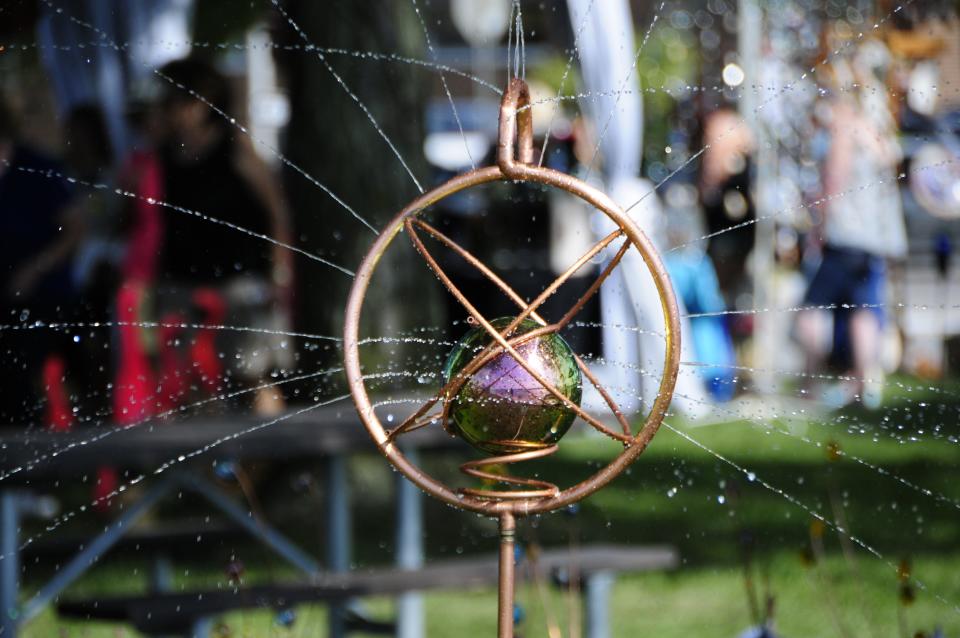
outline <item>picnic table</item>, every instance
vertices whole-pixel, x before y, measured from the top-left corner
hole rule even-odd
[[[277,419],[246,414],[227,414],[154,421],[123,429],[84,429],[67,433],[23,430],[0,432],[0,534],[0,636],[15,637],[20,627],[38,614],[130,532],[141,518],[163,498],[184,490],[200,495],[232,522],[309,577],[349,570],[351,517],[347,476],[347,458],[354,453],[375,451],[375,447],[348,400],[338,404],[297,411]],[[145,488],[133,503],[126,503],[121,514],[58,568],[55,574],[24,603],[20,603],[21,554],[31,546],[20,532],[22,518],[39,503],[37,495],[57,481],[90,475],[104,463],[146,475]],[[325,566],[266,522],[258,519],[204,474],[213,459],[229,459],[235,462],[306,459],[325,459],[327,490],[325,521],[327,538]],[[397,564],[408,570],[421,566],[423,556],[419,490],[398,477],[396,493]],[[404,438],[405,449],[415,455],[422,449],[448,448],[462,444],[438,428],[424,428]],[[418,599],[413,595],[400,600],[398,607],[398,626],[420,627]],[[329,634],[335,638],[346,635],[346,606],[337,601],[331,608]],[[406,416],[403,406],[389,407],[399,420]]]
[[[19,628],[56,600],[60,614],[75,617],[128,622],[153,635],[209,636],[214,616],[233,609],[264,607],[279,608],[299,603],[322,602],[329,606],[328,636],[340,638],[355,630],[393,634],[401,638],[423,638],[425,628],[420,591],[438,588],[468,588],[495,584],[498,562],[493,558],[466,558],[424,565],[422,502],[419,490],[397,473],[395,496],[395,567],[351,571],[351,517],[346,463],[350,455],[377,451],[350,402],[345,402],[284,415],[282,419],[241,415],[215,415],[147,423],[125,429],[90,429],[67,433],[19,431],[0,433],[0,565],[0,627],[0,637],[16,636]],[[204,498],[234,524],[302,572],[302,581],[215,591],[174,592],[157,590],[142,596],[99,597],[86,600],[60,600],[65,589],[130,534],[142,534],[134,526],[162,498],[187,490]],[[21,605],[19,579],[22,554],[38,548],[20,536],[21,519],[38,501],[37,494],[53,482],[90,474],[106,463],[147,475],[143,489],[104,530],[84,543],[39,590]],[[325,459],[327,500],[324,518],[327,540],[323,565],[264,520],[260,520],[205,475],[214,460],[251,461]],[[584,601],[587,638],[607,638],[610,634],[608,603],[615,573],[676,567],[677,558],[671,547],[585,547],[573,558],[568,549],[544,551],[538,564],[547,573],[576,563]],[[421,451],[468,448],[439,428],[421,428],[403,437],[404,454],[415,463]],[[396,618],[388,623],[371,621],[355,613],[354,599],[373,594],[397,596]],[[409,414],[402,406],[389,406],[397,423]],[[156,545],[165,540],[153,533],[135,542]],[[182,540],[189,531],[174,528],[173,536]],[[57,544],[60,554],[69,542]]]
[[[414,571],[395,568],[373,568],[319,576],[311,581],[161,594],[64,601],[57,606],[61,614],[77,618],[128,622],[148,635],[197,636],[196,627],[212,614],[242,609],[261,609],[280,610],[307,603],[342,601],[352,598],[375,595],[400,595],[430,589],[459,590],[495,586],[498,580],[498,556],[491,555],[432,562]],[[516,575],[527,580],[539,578],[579,589],[583,594],[585,610],[585,635],[589,638],[604,638],[610,636],[608,605],[611,587],[616,573],[669,569],[675,568],[679,560],[671,547],[641,547],[594,545],[572,550],[568,547],[543,551],[522,559]],[[389,624],[358,626],[368,633],[394,633],[398,628]]]

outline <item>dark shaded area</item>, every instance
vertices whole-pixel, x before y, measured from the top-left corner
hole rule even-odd
[[[799,574],[808,551],[811,517],[798,503],[834,521],[839,513],[847,522],[851,534],[892,561],[908,556],[933,556],[956,551],[960,525],[952,500],[960,500],[960,474],[954,456],[921,443],[901,447],[890,438],[916,436],[925,439],[951,436],[934,428],[960,409],[956,396],[930,406],[923,395],[892,404],[876,414],[849,410],[833,420],[811,425],[806,437],[824,443],[823,449],[746,423],[730,423],[691,433],[752,474],[753,479],[667,430],[660,431],[647,453],[623,476],[573,510],[525,519],[520,523],[520,538],[546,546],[566,546],[573,535],[584,543],[667,544],[677,548],[683,566],[737,566],[746,548],[761,562],[776,554],[795,553]],[[254,508],[308,551],[321,556],[325,542],[323,463],[304,461],[279,465],[259,462],[246,464],[246,474],[257,483]],[[361,454],[351,458],[353,562],[361,566],[390,564],[394,556],[393,491],[397,478],[376,455]],[[494,521],[454,510],[428,499],[424,501],[427,559],[434,560],[490,551],[497,545]],[[193,566],[205,573],[227,573],[236,560],[273,583],[291,571],[244,535],[210,534],[178,552],[178,565]],[[512,467],[516,473],[569,485],[597,470],[616,450],[616,445],[581,442],[533,465]],[[424,454],[423,468],[437,478],[461,486],[465,480],[457,467],[474,454],[446,450]],[[187,521],[209,514],[209,508],[189,494],[160,508],[161,515]],[[84,502],[91,477],[77,476],[72,486],[59,490],[64,502]],[[55,561],[52,554],[33,563],[27,577],[31,580],[53,572]],[[98,529],[95,518],[71,524],[68,536]],[[837,534],[828,528],[824,538],[828,553],[840,552]],[[829,462],[831,440],[850,456]],[[242,500],[249,498],[237,484],[220,483]],[[934,491],[935,497],[922,496],[907,486],[906,482]],[[852,455],[883,469],[884,475],[853,460]],[[861,561],[875,561],[862,547],[854,547]],[[748,442],[741,452],[731,451],[731,440]],[[150,562],[143,552],[133,552],[131,562]],[[864,446],[877,452],[863,456]],[[772,489],[782,490],[794,503]]]
[[[6,38],[19,36],[29,32],[29,28],[35,23],[39,15],[38,1],[34,0],[6,0],[0,8],[0,37]]]
[[[337,196],[378,229],[419,191],[386,143],[370,125],[372,116],[382,127],[421,184],[430,186],[421,148],[423,100],[428,93],[423,74],[408,65],[371,65],[331,58],[326,61],[369,109],[369,116],[345,91],[315,53],[279,52],[277,58],[286,76],[292,112],[284,148],[290,160],[331,188]],[[287,11],[317,46],[395,52],[401,55],[425,57],[422,32],[411,7],[405,4],[349,3],[337,4],[288,2]],[[375,235],[321,189],[290,169],[285,171],[285,185],[294,216],[295,240],[308,251],[354,271]],[[366,327],[360,334],[379,334],[404,325],[431,325],[436,323],[429,287],[422,284],[433,277],[423,268],[389,252],[379,271],[381,296],[374,290],[367,300]],[[342,334],[342,310],[352,279],[321,264],[300,258],[297,264],[297,304],[299,329],[330,336]],[[339,361],[339,352],[332,349],[307,350],[302,366],[309,369]],[[281,19],[275,36],[279,44],[308,44]],[[397,299],[418,300],[412,304],[396,304]]]

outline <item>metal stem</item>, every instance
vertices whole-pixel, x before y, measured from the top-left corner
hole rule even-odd
[[[396,534],[396,564],[400,569],[415,570],[422,568],[424,560],[424,539],[422,513],[422,498],[419,489],[399,472],[396,476],[397,487],[396,504],[397,527]],[[426,634],[425,630],[422,593],[414,592],[407,592],[398,597],[396,605],[396,638],[423,638]],[[404,448],[404,454],[414,463],[419,463],[419,451],[413,448]]]
[[[516,522],[512,513],[505,511],[499,515],[500,550],[499,562],[498,638],[513,638],[514,631],[515,541]]]
[[[56,574],[28,601],[23,606],[20,613],[20,621],[25,622],[34,618],[63,591],[84,573],[124,536],[134,524],[171,490],[174,480],[172,476],[168,476],[155,483],[137,502],[126,508],[124,514],[111,523],[68,562],[57,570]],[[7,638],[7,634],[3,633],[3,638]]]
[[[584,596],[586,601],[586,638],[609,638],[611,634],[609,607],[609,602],[615,578],[613,571],[602,570],[589,575],[585,580]]]
[[[251,535],[299,570],[312,578],[321,571],[321,565],[312,557],[297,546],[292,541],[262,520],[256,519],[248,509],[243,508],[204,478],[192,472],[185,472],[174,476],[178,484],[202,497]]]
[[[326,513],[328,534],[327,545],[327,568],[335,574],[349,571],[351,550],[350,533],[349,485],[346,459],[340,454],[329,457],[327,465],[327,502]],[[344,638],[347,634],[347,611],[349,607],[349,601],[331,603],[328,608],[328,637],[333,638]]]
[[[19,565],[20,497],[16,491],[7,488],[0,495],[0,551],[4,557],[0,566],[0,631],[4,638],[16,638],[19,620],[18,602],[20,563]]]

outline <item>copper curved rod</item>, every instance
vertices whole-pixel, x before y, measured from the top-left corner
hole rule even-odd
[[[504,337],[490,323],[456,286],[431,255],[413,229],[413,224],[407,224],[411,240],[430,268],[434,273],[467,311],[485,330],[504,351],[512,356],[516,362],[535,380],[545,389],[567,407],[575,412],[578,416],[597,428],[603,430],[604,426],[563,394],[529,364]],[[465,382],[462,378],[469,375],[464,368],[457,376],[455,380],[460,381],[461,385]]]
[[[517,294],[494,273],[467,251],[428,224],[408,218],[404,223],[417,249],[428,262],[435,261],[420,239],[413,225],[421,226],[436,238],[450,247],[479,269],[486,277],[511,294]],[[629,424],[619,408],[579,356],[575,355],[578,365],[608,404],[624,430],[623,436],[611,430],[577,406],[575,413],[600,432],[627,445],[633,439]],[[492,343],[480,353],[438,393],[448,397],[457,393],[472,374],[501,353],[496,343]],[[558,285],[617,237],[620,233],[615,231],[602,240],[581,259],[568,269],[555,284]],[[522,335],[524,341],[543,334],[556,332],[559,327],[547,325]],[[549,289],[528,307],[520,298],[516,297],[521,308],[528,309],[527,316],[552,293]],[[445,428],[449,418],[449,403],[445,402],[443,410],[443,423]],[[466,303],[466,298],[454,287],[451,291],[461,303]],[[625,251],[622,247],[614,263],[604,272],[606,276]],[[546,389],[563,401],[563,396],[551,391],[550,385],[544,385]],[[509,326],[500,334],[505,337],[513,329]],[[439,265],[430,266],[437,273]],[[536,315],[538,321],[545,323],[542,318]],[[510,340],[510,345],[516,345],[516,341]]]
[[[434,422],[442,420],[442,414],[427,414],[421,417],[417,420],[412,421],[406,420],[400,425],[393,429],[387,432],[388,440],[393,440],[398,436],[405,433],[414,431],[427,426]]]
[[[590,287],[580,298],[556,324],[560,328],[565,327],[591,298],[598,292],[601,286],[620,262],[631,245],[630,241],[625,241],[616,254],[604,268],[601,273]]]
[[[614,432],[598,421],[585,420],[593,427],[602,433],[625,444],[629,444],[633,436],[629,423],[617,404],[579,356],[574,355],[578,366],[608,405],[623,429],[623,435]],[[526,302],[505,282],[469,252],[428,224],[418,223],[440,241],[456,252],[504,291],[522,309],[528,309]],[[620,261],[631,243],[627,242],[620,249],[595,282],[573,307],[578,311],[597,290],[616,265]],[[562,320],[556,324],[546,324],[545,320],[533,311],[531,311],[533,318],[546,326],[524,334],[528,336],[556,332],[572,319],[574,312],[568,312]],[[474,366],[469,366],[462,371],[464,382],[467,377],[496,355],[496,343],[491,343],[487,350],[494,355],[483,357],[483,352],[476,358],[483,359]],[[621,231],[615,231],[600,241],[605,246],[614,240]],[[587,258],[564,273],[567,277],[590,258]],[[411,221],[409,218],[406,222],[410,235],[416,235],[416,231],[410,226]],[[448,411],[445,404],[443,424],[447,423]],[[455,394],[464,383],[460,382],[451,391]],[[530,305],[535,309],[543,300],[539,300]],[[597,252],[590,250],[587,255],[593,255]],[[502,334],[508,334],[509,327]]]
[[[629,241],[625,242],[606,266],[597,279],[564,316],[561,320],[553,324],[549,324],[536,312],[536,308],[543,303],[548,295],[541,294],[535,301],[528,305],[509,285],[471,253],[432,226],[421,220],[409,218],[404,222],[412,236],[415,232],[409,225],[414,224],[423,228],[436,239],[455,252],[478,270],[493,283],[523,310],[520,319],[530,316],[546,328],[525,333],[525,335],[538,335],[558,331],[567,325],[593,295],[598,291],[605,280],[622,259],[631,244]],[[574,354],[578,366],[608,405],[623,430],[623,435],[619,435],[605,426],[599,427],[588,421],[593,427],[602,433],[623,443],[629,443],[633,435],[629,422],[614,400],[580,357]],[[555,281],[562,283],[594,256],[623,233],[619,228],[600,240],[598,250],[591,249]],[[502,333],[507,335],[519,322],[515,320]],[[489,356],[484,363],[493,358]],[[459,386],[453,392],[459,391]]]
[[[629,422],[613,398],[599,381],[579,355],[575,355],[576,361],[582,372],[588,379],[604,400],[615,416],[623,431],[624,439],[606,430],[602,432],[628,445],[632,441],[633,433]],[[619,250],[597,279],[578,301],[556,324],[561,328],[567,325],[579,311],[582,307],[597,291],[612,271],[619,263],[631,244],[628,240]]]
[[[472,374],[501,354],[496,344],[490,344],[479,351],[473,360],[453,379],[445,385],[430,399],[424,405],[395,428],[386,432],[388,442],[393,441],[397,436],[424,426],[417,420],[440,418],[446,430],[446,412],[442,412],[439,416],[424,416],[430,408],[445,397],[457,393],[464,383],[458,381],[462,376],[463,382]],[[510,338],[509,343],[513,346],[517,346],[551,331],[547,326]]]
[[[472,373],[482,367],[481,360],[489,353],[496,354],[494,349],[497,345],[511,355],[520,366],[556,398],[587,420],[592,419],[531,367],[519,354],[505,336],[496,330],[488,321],[469,301],[440,267],[407,219],[406,226],[412,242],[429,267],[478,324],[482,326],[495,341],[466,365],[438,394],[449,396],[449,392],[456,392],[462,386]]]
[[[593,246],[562,273],[529,304],[524,304],[522,312],[503,330],[504,334],[509,334],[537,309],[565,283],[574,274],[607,246],[622,235],[622,231],[618,229],[602,239]],[[485,276],[492,280],[496,277],[495,273],[475,258],[471,259],[472,255],[432,226],[419,219],[410,218],[406,221],[407,226],[414,225],[421,227],[437,239],[465,258]],[[577,303],[574,307],[579,310],[589,297]],[[564,324],[558,324],[556,330],[562,328]],[[625,242],[624,246],[629,246],[629,242]]]
[[[556,496],[560,492],[559,487],[552,483],[542,480],[498,474],[482,469],[487,466],[501,464],[506,465],[545,457],[557,452],[558,446],[554,444],[529,450],[477,460],[470,461],[462,464],[460,468],[463,473],[479,479],[501,483],[537,488],[530,490],[515,490],[511,491],[473,488],[460,488],[460,493],[482,499],[501,500],[520,500],[530,498],[547,498]]]
[[[504,175],[511,177],[516,168],[517,163],[528,165],[533,163],[534,156],[533,143],[533,123],[529,89],[525,81],[515,78],[510,81],[501,101],[497,156],[497,163]],[[515,139],[519,142],[518,157],[514,157]]]

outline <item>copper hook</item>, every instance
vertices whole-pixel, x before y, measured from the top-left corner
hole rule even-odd
[[[529,88],[525,81],[519,78],[514,78],[510,81],[501,101],[500,112],[497,163],[503,174],[511,178],[518,177],[517,164],[532,165],[534,156],[533,145],[533,122]],[[515,159],[514,155],[515,139],[519,141],[519,150]]]

